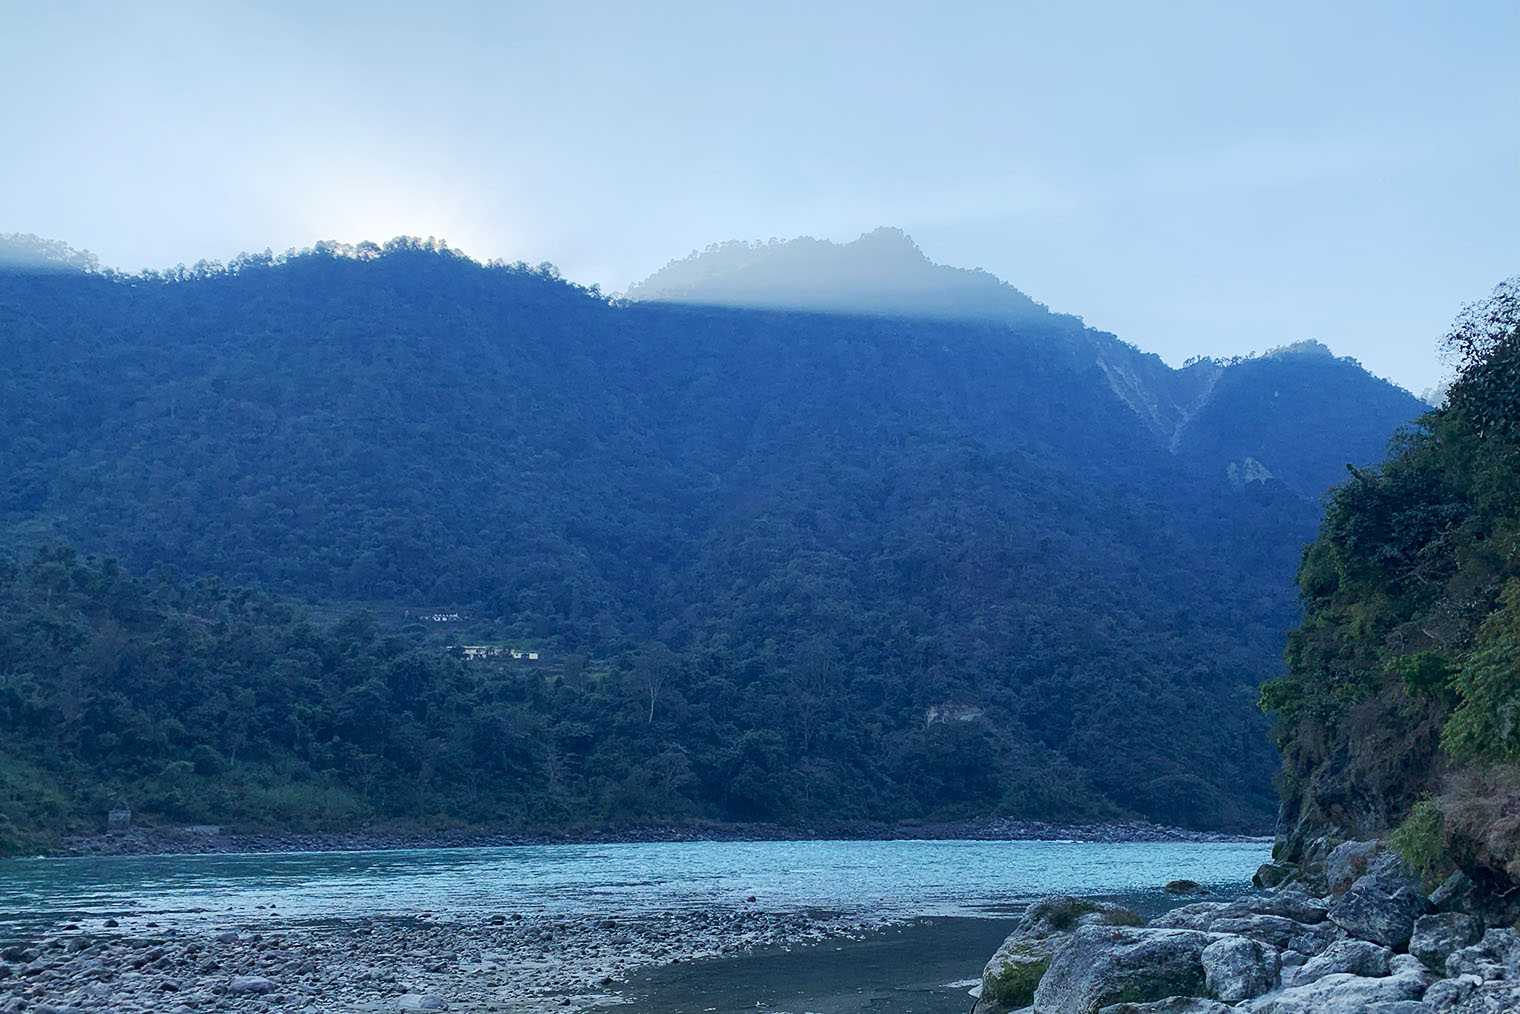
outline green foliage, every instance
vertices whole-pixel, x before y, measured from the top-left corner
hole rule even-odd
[[[1048,923],[1055,929],[1061,931],[1072,930],[1081,916],[1097,911],[1097,905],[1083,899],[1071,898],[1050,906],[1046,910]]]
[[[1442,745],[1454,755],[1467,760],[1520,763],[1520,578],[1511,578],[1500,595],[1500,604],[1480,628],[1472,649],[1456,676],[1454,688],[1461,700],[1442,732]]]
[[[1174,372],[1103,334],[1033,307],[1014,329],[997,323],[613,304],[547,270],[480,264],[414,240],[128,278],[88,272],[0,273],[0,537],[22,550],[53,541],[118,556],[134,572],[218,576],[132,580],[112,566],[45,554],[11,574],[0,645],[0,721],[76,800],[47,819],[89,827],[117,792],[166,820],[420,824],[683,819],[685,816],[812,823],[827,818],[962,817],[996,812],[1058,820],[1134,815],[1189,825],[1259,829],[1273,812],[1269,773],[1276,761],[1252,704],[1296,605],[1285,591],[1328,469],[1373,455],[1414,400],[1349,363],[1296,355]],[[473,638],[541,647],[547,664],[536,670],[462,661],[402,615],[433,610],[462,613]],[[1162,405],[1190,405],[1216,379],[1214,398],[1175,449],[1115,396],[1098,364],[1148,379]],[[1233,487],[1226,466],[1256,454],[1284,479]]]
[[[1442,807],[1435,797],[1427,795],[1415,803],[1404,820],[1390,835],[1390,845],[1404,860],[1406,864],[1428,883],[1450,870]]]
[[[1125,909],[1117,911],[1112,911],[1105,914],[1102,921],[1105,925],[1118,926],[1137,927],[1146,925],[1146,919],[1134,910]]]
[[[1436,652],[1427,650],[1388,659],[1387,668],[1398,675],[1407,693],[1412,697],[1442,695],[1449,691],[1452,673],[1451,668],[1443,657]]]
[[[1032,1004],[1035,992],[1050,963],[1050,959],[1046,957],[1022,961],[1009,961],[998,975],[985,984],[990,1000],[1007,1008],[1021,1008]]]
[[[1367,834],[1399,824],[1395,839],[1412,863],[1427,873],[1446,861],[1450,843],[1442,831],[1442,803],[1420,794],[1434,792],[1452,764],[1520,762],[1520,387],[1516,386],[1516,357],[1520,355],[1520,288],[1513,279],[1498,287],[1491,299],[1466,311],[1446,341],[1460,368],[1446,407],[1428,414],[1391,444],[1387,460],[1376,469],[1358,469],[1330,495],[1319,537],[1306,552],[1298,574],[1305,619],[1289,636],[1287,678],[1264,685],[1261,706],[1274,713],[1286,763],[1286,787],[1300,816]]]

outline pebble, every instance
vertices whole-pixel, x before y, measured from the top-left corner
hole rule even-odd
[[[629,973],[638,968],[741,953],[754,948],[854,936],[883,923],[876,917],[765,912],[747,904],[738,909],[658,913],[646,917],[483,915],[468,918],[437,915],[426,922],[374,919],[336,923],[263,920],[257,933],[213,924],[156,930],[126,917],[121,926],[91,925],[87,933],[58,926],[53,933],[6,944],[0,963],[0,1014],[22,1010],[35,1014],[54,1009],[76,1012],[243,1014],[296,1010],[317,1014],[394,1014],[398,1011],[523,1012],[600,1009],[613,1001]]]

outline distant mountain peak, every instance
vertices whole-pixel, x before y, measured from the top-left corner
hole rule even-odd
[[[61,241],[42,238],[32,234],[0,233],[0,270],[98,272],[100,268],[98,258],[92,253],[75,249]]]
[[[714,245],[669,264],[627,291],[629,298],[639,300],[873,315],[1009,321],[1050,316],[1048,309],[1013,286],[980,269],[970,270],[938,264],[930,260],[903,229],[883,226],[844,244],[808,237],[760,242],[731,241]]]
[[[1329,359],[1337,358],[1332,350],[1325,344],[1315,339],[1309,338],[1268,350],[1265,356],[1270,357],[1302,356]]]

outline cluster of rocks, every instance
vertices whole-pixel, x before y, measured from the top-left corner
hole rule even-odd
[[[627,921],[604,917],[563,918],[499,915],[468,922],[441,922],[430,918],[382,920],[336,925],[294,925],[264,932],[175,930],[149,925],[62,925],[34,940],[8,943],[0,952],[0,1012],[110,1011],[191,1014],[298,1010],[366,1014],[417,1010],[546,1012],[583,1009],[613,1002],[622,979],[635,968],[737,954],[757,947],[860,936],[876,925],[862,920],[738,910],[669,913]]]
[[[1034,1014],[1392,1014],[1520,1012],[1520,939],[1513,911],[1476,904],[1472,882],[1459,872],[1428,896],[1395,855],[1381,850],[1378,843],[1350,842],[1334,850],[1325,864],[1325,892],[1320,897],[1296,883],[1266,894],[1224,902],[1201,902],[1174,909],[1146,923],[1128,909],[1071,898],[1052,898],[1033,904],[984,970],[974,1014],[1001,1014],[1018,1009]]]

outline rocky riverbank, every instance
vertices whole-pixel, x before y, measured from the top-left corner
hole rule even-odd
[[[764,947],[860,937],[883,924],[860,917],[771,913],[749,909],[674,913],[626,921],[607,917],[535,918],[504,914],[451,923],[427,918],[290,926],[253,933],[233,928],[188,931],[156,926],[152,920],[62,925],[0,948],[0,1012],[109,1011],[115,1014],[300,1011],[356,1014],[407,1011],[524,1012],[583,1011],[621,1002],[619,990],[632,970],[741,954]]]
[[[1190,830],[1135,821],[1075,825],[1002,818],[987,818],[971,821],[882,824],[867,822],[828,822],[801,828],[767,824],[696,823],[557,832],[497,833],[454,831],[419,833],[361,832],[290,832],[248,833],[227,829],[136,827],[120,833],[73,836],[64,840],[62,855],[233,854],[440,848],[478,848],[523,845],[638,842],[723,841],[898,840],[1064,840],[1101,843],[1132,842],[1223,842],[1259,840],[1249,836]]]
[[[1259,1014],[1509,1014],[1520,1011],[1520,900],[1493,895],[1458,872],[1430,894],[1380,842],[1346,842],[1329,851],[1319,869],[1290,871],[1296,880],[1268,894],[1225,902],[1201,902],[1177,908],[1146,923],[1125,908],[1072,898],[1049,898],[1031,906],[985,968],[974,1014],[1004,1014],[1016,1010],[1037,1014]],[[1267,866],[1265,874],[1287,873]]]

